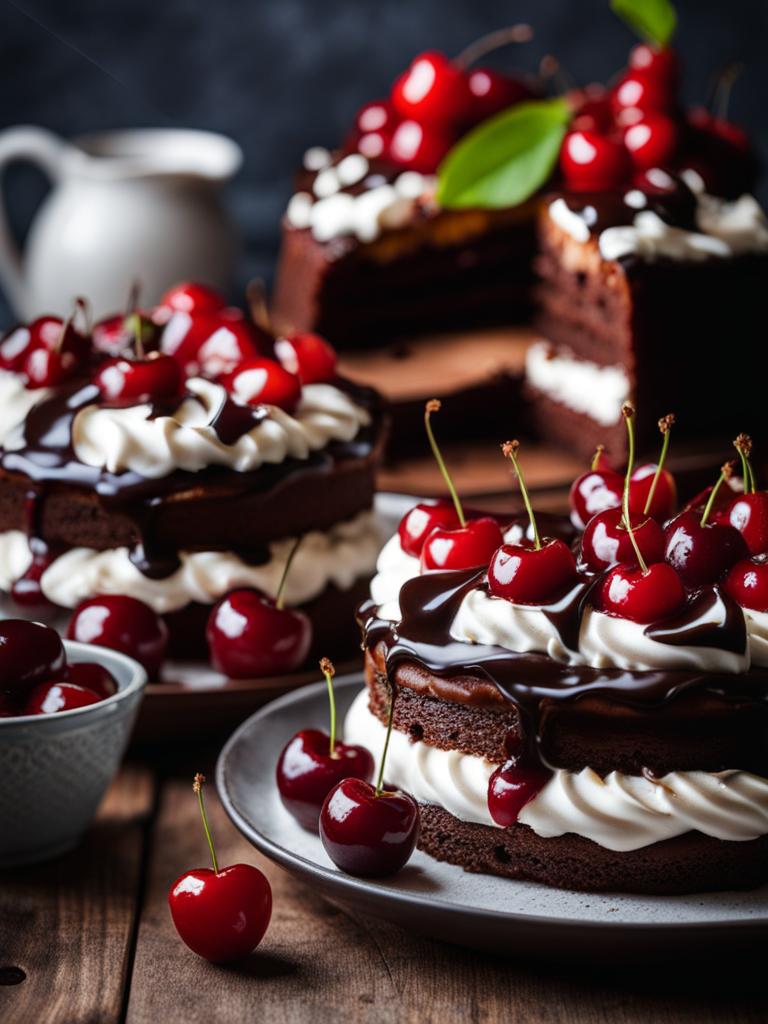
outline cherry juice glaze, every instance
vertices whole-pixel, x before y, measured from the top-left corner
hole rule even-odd
[[[96,494],[105,506],[132,520],[139,539],[130,556],[135,566],[150,578],[166,578],[179,568],[177,552],[156,544],[153,539],[153,519],[161,501],[176,493],[210,484],[225,485],[230,491],[240,493],[263,493],[279,485],[284,478],[304,474],[317,477],[319,486],[323,478],[332,474],[337,462],[368,457],[375,446],[381,423],[381,403],[375,392],[339,378],[333,384],[372,414],[372,425],[362,428],[351,442],[333,442],[304,460],[289,458],[278,464],[264,464],[256,471],[240,473],[217,465],[195,474],[181,469],[161,478],[149,479],[129,470],[115,474],[98,467],[89,466],[78,460],[73,447],[72,428],[76,415],[89,405],[100,404],[100,391],[95,385],[81,380],[60,389],[30,411],[22,429],[22,446],[0,453],[0,468],[10,473],[20,473],[29,479],[28,510],[26,525],[34,557],[30,571],[34,576],[36,552],[48,551],[41,537],[42,508],[49,489],[58,485],[78,487]],[[210,424],[223,444],[231,445],[269,416],[268,408],[243,406],[227,397],[213,416]],[[151,418],[172,414],[185,398],[195,398],[188,394],[181,398],[152,404]],[[269,558],[268,547],[233,552],[243,561],[260,565]]]
[[[393,685],[399,665],[414,664],[449,682],[453,677],[478,678],[477,693],[470,687],[452,688],[452,700],[487,705],[486,684],[491,684],[505,701],[517,707],[521,733],[515,737],[516,751],[529,763],[548,763],[542,749],[542,720],[552,703],[595,696],[642,710],[661,707],[687,691],[698,690],[728,701],[768,701],[768,672],[757,670],[736,676],[696,671],[634,671],[563,665],[543,654],[517,653],[501,647],[469,644],[452,639],[450,627],[467,592],[484,585],[485,569],[423,574],[406,582],[400,592],[401,621],[391,622],[377,618],[375,605],[369,602],[358,612],[364,633],[364,646],[370,651],[382,644],[389,683]],[[729,602],[723,624],[705,627],[693,626],[715,598],[710,592],[696,597],[682,614],[662,625],[648,628],[660,633],[652,638],[671,644],[693,643],[742,652],[745,641],[743,622],[737,623]],[[580,618],[600,577],[593,577],[554,618],[550,617],[566,645],[578,634]]]

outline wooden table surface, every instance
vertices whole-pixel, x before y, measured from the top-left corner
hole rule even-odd
[[[181,774],[166,752],[163,761],[129,761],[110,791],[96,823],[77,852],[50,864],[0,874],[0,1021],[4,1024],[87,1024],[127,1021],[131,1024],[214,1024],[218,1022],[442,1022],[545,1022],[549,1024],[646,1024],[650,1022],[766,1022],[768,1014],[764,948],[732,963],[725,949],[709,964],[675,959],[660,965],[641,963],[621,968],[598,962],[586,965],[488,957],[406,933],[395,926],[366,919],[331,906],[256,853],[230,825],[209,784],[208,805],[221,862],[251,861],[268,873],[274,892],[273,920],[262,944],[248,961],[231,967],[213,966],[195,957],[176,937],[165,902],[170,883],[187,868],[207,865],[207,850],[190,784],[191,769]],[[214,751],[200,764],[212,774]]]

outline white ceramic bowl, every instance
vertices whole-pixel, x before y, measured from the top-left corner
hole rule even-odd
[[[62,854],[75,846],[90,823],[105,791],[116,773],[127,744],[146,682],[146,673],[138,663],[120,653],[93,645],[64,641],[69,662],[98,662],[111,672],[118,684],[118,692],[105,700],[85,707],[47,715],[0,718],[0,867],[43,860]]]

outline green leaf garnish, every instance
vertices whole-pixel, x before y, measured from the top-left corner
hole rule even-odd
[[[676,11],[670,0],[611,0],[611,9],[620,17],[640,36],[658,47],[667,46],[676,28],[677,18]]]
[[[493,208],[514,206],[524,201],[540,188],[549,177],[558,157],[562,140],[571,116],[570,107],[564,98],[521,103],[485,121],[461,140],[450,152],[439,168],[437,199],[442,206],[450,208],[482,207]]]

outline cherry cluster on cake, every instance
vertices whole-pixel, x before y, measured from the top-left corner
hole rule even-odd
[[[111,673],[103,666],[95,662],[68,662],[64,647],[57,632],[43,624],[20,619],[7,619],[0,622],[0,717],[4,718],[25,715],[44,715],[67,711],[98,703],[117,693],[117,684]]]

